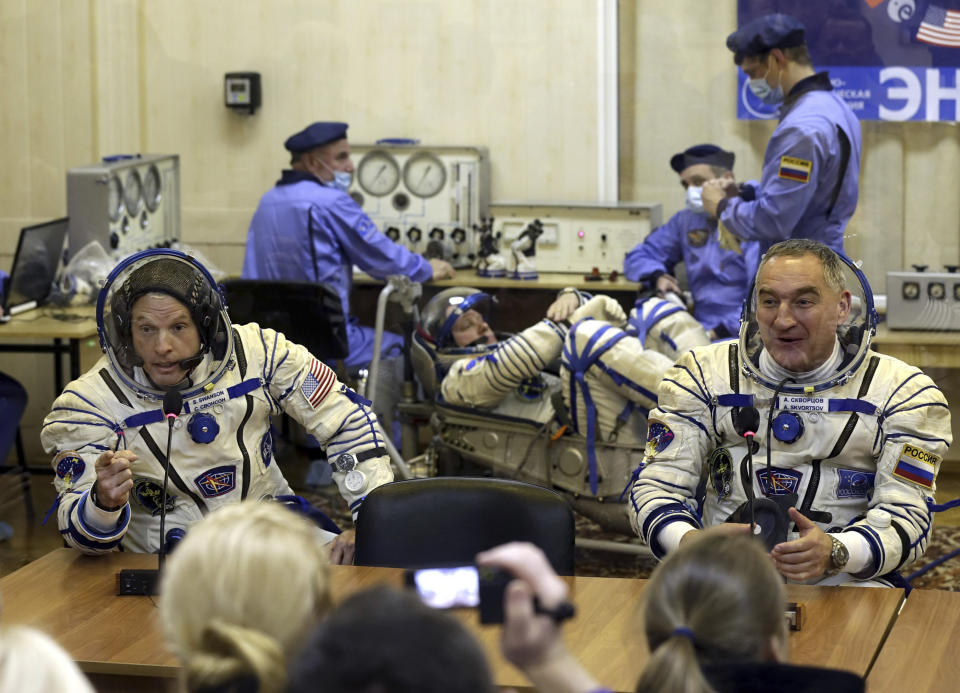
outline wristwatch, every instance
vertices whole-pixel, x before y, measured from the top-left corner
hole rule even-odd
[[[849,552],[846,546],[834,536],[830,536],[832,547],[830,557],[830,566],[824,574],[825,577],[837,575],[846,565],[849,559]]]

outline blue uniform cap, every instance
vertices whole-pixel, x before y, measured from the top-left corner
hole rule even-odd
[[[346,132],[349,124],[341,122],[315,122],[299,132],[291,136],[285,141],[284,145],[287,150],[293,153],[305,152],[329,143],[346,137]]]
[[[741,64],[743,57],[761,55],[775,48],[781,49],[803,45],[805,41],[805,29],[801,22],[786,14],[775,13],[761,16],[747,23],[727,37],[726,45],[735,55],[734,60],[737,65]]]
[[[679,174],[688,167],[699,164],[704,164],[723,167],[729,170],[733,169],[735,154],[712,144],[700,144],[691,147],[682,152],[675,154],[670,160],[670,167]]]

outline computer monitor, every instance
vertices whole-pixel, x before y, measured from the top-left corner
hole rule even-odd
[[[3,299],[3,316],[9,316],[42,305],[49,296],[56,273],[63,256],[63,250],[68,228],[68,218],[64,218],[21,229],[18,243],[8,283]]]

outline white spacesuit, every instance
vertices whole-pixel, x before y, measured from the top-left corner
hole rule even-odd
[[[92,555],[120,548],[138,552],[157,552],[162,542],[172,545],[195,522],[219,506],[249,498],[292,496],[292,491],[272,456],[270,416],[286,412],[326,447],[338,487],[354,513],[370,490],[394,479],[374,414],[362,399],[339,382],[333,372],[301,346],[255,324],[232,326],[212,278],[200,264],[177,251],[144,251],[117,266],[101,293],[97,316],[102,348],[106,353],[90,371],[66,387],[44,422],[40,439],[53,458],[60,530],[68,544]],[[130,339],[130,306],[146,291],[168,292],[188,308],[201,334],[202,357],[181,386],[184,407],[172,430],[165,538],[160,538],[160,510],[168,427],[160,406],[165,391],[153,384],[140,367]],[[135,451],[137,458],[131,465],[133,484],[128,504],[111,513],[95,505],[89,493],[97,477],[95,462],[104,451],[119,449]]]
[[[446,404],[487,410],[496,415],[524,419],[559,428],[554,395],[561,392],[572,430],[586,438],[591,492],[596,493],[596,445],[606,441],[641,447],[645,438],[645,415],[656,403],[656,389],[663,374],[672,366],[672,359],[644,347],[635,333],[628,332],[624,312],[612,297],[579,294],[581,304],[567,321],[557,322],[546,318],[517,334],[496,343],[457,348],[449,346],[451,327],[462,314],[483,304],[489,297],[474,290],[456,289],[440,293],[423,312],[421,335],[431,334],[434,344],[441,345],[435,358],[446,361],[440,391]],[[664,322],[661,327],[678,335],[688,332],[691,324],[703,332],[688,313]],[[561,356],[559,377],[544,371]]]
[[[739,341],[714,344],[685,353],[665,376],[659,391],[658,409],[651,413],[646,455],[627,510],[635,530],[659,558],[675,548],[688,528],[710,527],[729,520],[749,522],[747,499],[762,496],[782,508],[790,505],[847,547],[849,568],[819,584],[879,578],[916,560],[924,552],[933,521],[928,505],[933,503],[936,475],[951,438],[950,413],[942,392],[919,369],[868,349],[875,322],[870,288],[860,272],[846,261],[847,282],[856,308],[838,329],[833,355],[816,374],[799,382],[769,358],[758,336],[755,291],[751,297]],[[797,539],[796,526],[779,514],[786,540]],[[755,432],[752,475],[744,430]],[[755,408],[753,424],[744,424],[740,412]]]

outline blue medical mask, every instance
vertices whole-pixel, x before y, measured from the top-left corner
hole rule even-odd
[[[784,99],[784,94],[781,86],[774,88],[769,84],[765,76],[760,78],[750,79],[748,85],[752,93],[765,104],[774,105],[781,103]]]
[[[347,193],[352,181],[352,174],[345,171],[335,171],[328,166],[320,159],[320,163],[334,176],[333,180],[324,182],[324,184]]]
[[[688,186],[686,189],[686,208],[691,211],[698,214],[705,214],[705,213],[702,201],[702,186]]]

